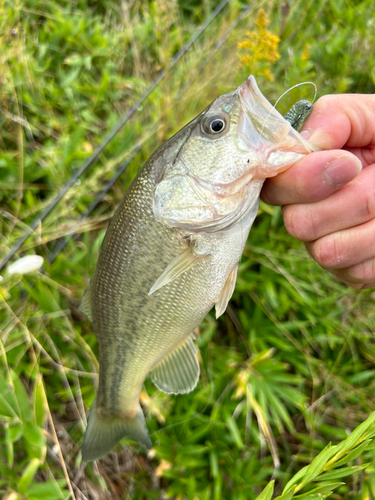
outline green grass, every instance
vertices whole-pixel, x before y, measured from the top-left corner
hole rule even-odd
[[[59,238],[74,231],[78,235],[43,273],[8,278],[4,269],[0,289],[0,496],[9,500],[100,499],[255,499],[273,478],[276,496],[281,495],[289,480],[329,445],[340,443],[375,410],[375,323],[372,290],[359,292],[345,287],[311,261],[302,244],[292,239],[284,230],[280,210],[263,204],[241,262],[236,290],[227,313],[216,322],[212,313],[202,323],[198,340],[201,356],[202,377],[196,390],[187,396],[166,396],[146,381],[143,399],[154,449],[148,457],[134,444],[126,442],[96,464],[82,465],[80,452],[87,411],[93,401],[98,368],[97,343],[89,324],[76,308],[94,269],[107,222],[132,179],[151,153],[217,96],[236,87],[250,73],[262,73],[264,63],[240,69],[237,45],[253,27],[260,7],[272,22],[268,28],[280,37],[280,59],[270,67],[276,81],[256,77],[261,90],[271,102],[297,82],[315,81],[319,94],[346,92],[374,93],[375,11],[372,0],[312,2],[298,0],[288,3],[258,1],[202,71],[201,67],[246,4],[232,0],[183,58],[167,75],[88,171],[34,231],[17,255],[36,253],[47,258]],[[19,0],[0,3],[0,118],[1,122],[0,163],[0,259],[4,258],[30,222],[48,204],[109,131],[142,94],[216,7],[213,1],[157,0],[147,2]],[[331,491],[334,499],[370,499],[375,497],[374,449],[370,441],[356,453],[343,456],[337,467],[357,467],[351,476],[342,471],[325,481],[324,471],[313,483],[301,474],[295,485],[307,483],[296,495],[302,495],[318,486],[326,489],[294,498],[321,498]],[[89,204],[141,141],[144,146],[87,221],[79,222]],[[299,98],[313,98],[311,87],[302,85],[285,96],[277,107],[283,113]],[[363,436],[372,440],[372,428]]]

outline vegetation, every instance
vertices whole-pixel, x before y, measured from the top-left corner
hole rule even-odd
[[[319,498],[368,499],[375,498],[374,442],[375,326],[373,290],[357,292],[345,287],[311,261],[302,245],[286,234],[279,209],[262,205],[241,263],[236,290],[227,313],[217,321],[209,314],[198,331],[202,377],[196,390],[188,395],[173,397],[158,392],[148,380],[141,398],[154,447],[147,456],[135,443],[125,441],[113,452],[95,464],[81,464],[80,452],[87,411],[93,401],[98,369],[97,344],[89,322],[76,309],[95,266],[106,225],[132,178],[154,149],[185,124],[217,96],[236,87],[250,72],[256,75],[261,90],[271,102],[296,83],[313,80],[320,94],[346,92],[374,93],[375,12],[373,0],[312,2],[229,1],[180,60],[169,70],[170,61],[218,6],[211,0],[121,0],[18,0],[0,2],[0,110],[1,130],[0,155],[1,259],[117,123],[163,70],[166,75],[111,142],[25,242],[16,256],[35,254],[45,257],[44,271],[20,276],[1,271],[0,299],[0,496],[8,500],[107,499],[268,499],[272,498],[311,500]],[[112,188],[102,198],[88,219],[82,215],[123,163],[134,157]],[[298,98],[313,98],[312,87],[300,86],[285,96],[277,107],[284,113]],[[262,29],[272,43],[270,53],[251,44],[250,31],[262,40]],[[47,261],[62,236],[76,233],[51,264]]]

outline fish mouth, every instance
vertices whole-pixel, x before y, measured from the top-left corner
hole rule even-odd
[[[258,202],[259,193],[263,183],[264,179],[254,179],[253,172],[249,171],[231,183],[226,185],[218,184],[209,184],[198,178],[194,179],[195,187],[199,190],[205,189],[207,207],[210,206],[211,212],[211,220],[206,221],[202,224],[195,226],[195,230],[207,232],[215,232],[228,230],[236,224],[246,215],[254,204]]]
[[[261,149],[267,144],[273,150],[277,149],[286,151],[290,151],[301,154],[306,154],[318,150],[299,134],[291,125],[262,94],[257,84],[254,76],[250,75],[236,90],[239,92],[243,113],[240,119],[240,124],[239,133],[250,147],[257,147]]]
[[[265,140],[274,144],[283,142],[288,134],[289,130],[291,126],[263,95],[260,90],[253,75],[250,75],[237,89],[240,95],[241,107],[243,111],[242,119],[246,122],[243,123],[241,133],[245,132],[245,136],[249,139],[252,146],[253,147],[265,141]],[[249,130],[243,130],[245,126]]]
[[[250,167],[249,170],[244,173],[239,177],[235,179],[231,182],[226,184],[220,183],[212,183],[208,182],[193,174],[190,175],[196,185],[205,190],[212,192],[214,196],[218,198],[234,196],[245,189],[248,183],[254,178],[254,173]]]
[[[192,174],[174,178],[167,181],[172,183],[169,190],[173,200],[173,193],[183,188],[184,192],[190,192],[191,205],[184,200],[179,207],[176,202],[171,204],[161,191],[162,187],[156,189],[153,206],[153,211],[156,218],[174,227],[186,230],[211,233],[229,229],[245,216],[258,199],[260,190],[263,180],[252,180],[251,174],[247,173],[233,183],[226,185],[211,184]]]
[[[238,94],[240,101],[240,111],[237,124],[237,145],[239,149],[246,152],[247,164],[240,176],[228,183],[209,182],[194,174],[184,164],[184,171],[163,180],[156,188],[153,206],[155,218],[171,226],[198,232],[215,232],[229,229],[247,215],[257,205],[261,188],[265,178],[272,177],[284,171],[305,155],[315,150],[268,101],[259,90],[254,77],[250,75],[233,93]]]
[[[273,118],[275,117],[271,115],[276,115],[277,118],[284,120],[282,116],[270,103],[263,95],[260,90],[253,75],[249,75],[249,77],[236,89],[239,93],[241,102],[243,106],[249,113],[253,118],[256,113],[260,117],[260,121],[263,122],[263,120],[269,113]]]

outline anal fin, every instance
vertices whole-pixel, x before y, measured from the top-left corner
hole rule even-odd
[[[234,291],[237,275],[238,267],[237,263],[229,275],[221,292],[218,300],[215,305],[216,313],[216,318],[222,315],[225,311],[227,307],[229,301]]]
[[[92,322],[91,301],[91,296],[90,289],[91,281],[83,295],[83,296],[79,305],[78,310],[87,316],[90,321]]]
[[[161,275],[156,281],[148,293],[149,296],[156,291],[169,283],[188,270],[202,260],[208,258],[210,255],[196,253],[194,245],[187,248],[182,254],[178,256],[169,264]]]
[[[183,394],[191,392],[196,386],[199,379],[200,369],[197,357],[197,349],[191,335],[186,340],[164,358],[151,373],[151,379],[158,389],[169,394]]]

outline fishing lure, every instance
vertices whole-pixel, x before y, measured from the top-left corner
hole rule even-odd
[[[302,128],[307,119],[310,115],[313,109],[313,105],[310,101],[306,100],[298,100],[292,107],[284,116],[284,117],[291,125],[295,130],[299,132]]]

